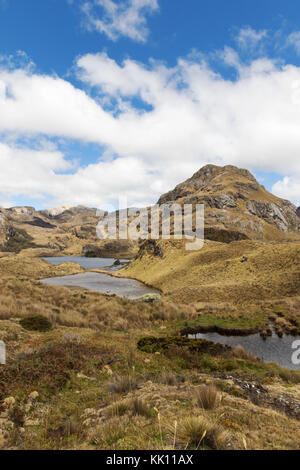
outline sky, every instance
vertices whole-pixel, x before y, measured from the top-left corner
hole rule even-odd
[[[18,205],[32,205],[38,209],[66,205],[83,205],[107,209],[117,206],[120,197],[126,197],[128,206],[142,206],[155,203],[160,195],[189,177],[205,164],[234,165],[249,169],[268,190],[300,206],[300,3],[293,0],[164,0],[0,0],[0,205],[7,207]]]

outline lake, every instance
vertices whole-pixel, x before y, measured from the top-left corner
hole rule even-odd
[[[108,274],[91,272],[86,272],[72,275],[42,279],[41,282],[51,285],[70,287],[78,287],[110,295],[114,294],[123,297],[134,299],[146,294],[161,294],[158,290],[147,286],[137,280],[125,278],[120,278],[114,277]],[[79,264],[84,267],[88,265],[84,262]],[[70,262],[70,258],[77,258],[75,257],[66,257]],[[94,266],[88,266],[94,268],[99,266],[92,265]],[[121,268],[118,265],[117,268]]]
[[[120,269],[126,264],[131,261],[127,259],[120,259],[121,265],[114,266],[114,262],[116,261],[116,258],[90,258],[78,256],[62,256],[60,257],[44,257],[43,259],[49,262],[54,265],[57,265],[68,262],[78,263],[82,268],[87,269],[104,268],[110,271],[115,271]]]
[[[283,367],[294,370],[300,370],[300,364],[297,365],[292,362],[292,356],[297,350],[299,351],[298,358],[300,361],[300,336],[295,336],[285,335],[281,338],[274,334],[265,340],[258,334],[246,336],[224,336],[217,333],[200,333],[196,335],[187,335],[191,338],[197,338],[209,340],[217,343],[226,344],[234,347],[240,345],[249,353],[253,354],[258,357],[264,362],[274,362]],[[295,341],[299,342],[297,349],[293,349],[292,346]]]

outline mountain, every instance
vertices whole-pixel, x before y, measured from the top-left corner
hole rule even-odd
[[[203,203],[205,207],[205,243],[201,250],[188,252],[185,248],[185,240],[148,240],[140,243],[140,249],[136,260],[123,270],[119,275],[138,279],[161,290],[171,300],[180,303],[194,304],[195,308],[206,308],[216,310],[221,316],[227,311],[233,312],[243,304],[245,309],[244,315],[251,317],[250,311],[258,312],[260,303],[277,301],[283,305],[282,310],[298,312],[300,301],[298,297],[300,286],[300,221],[299,212],[294,205],[269,193],[254,177],[249,171],[232,166],[206,165],[190,178],[159,198],[158,204],[171,204],[175,202],[180,204]],[[297,320],[300,325],[300,316]]]
[[[205,204],[205,232],[206,238],[219,241],[230,241],[242,239],[285,239],[287,234],[300,234],[300,211],[289,201],[276,197],[265,189],[248,170],[229,165],[222,167],[208,164],[196,172],[193,176],[177,186],[172,190],[160,197],[158,204],[170,204],[174,202],[182,204]]]

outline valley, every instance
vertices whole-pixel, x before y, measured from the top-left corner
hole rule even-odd
[[[94,208],[72,207],[39,211],[29,207],[0,209],[0,339],[6,343],[8,362],[0,367],[0,446],[5,449],[196,449],[200,441],[203,449],[298,449],[300,441],[300,366],[284,367],[276,364],[276,358],[264,362],[254,353],[236,343],[231,346],[215,341],[218,334],[248,338],[250,332],[263,344],[268,344],[268,338],[300,339],[300,218],[296,207],[266,191],[249,172],[235,167],[208,165],[158,200],[164,204],[205,204],[205,246],[199,251],[185,251],[185,240],[177,240],[173,231],[169,240],[98,240],[95,229],[99,219]],[[100,287],[108,275],[112,283],[143,283],[144,290],[130,298],[107,286],[102,293],[92,286],[66,286],[65,277],[73,279],[92,275]],[[203,388],[214,397],[210,407],[199,396]],[[130,260],[129,264],[117,266],[118,270],[104,271],[116,260]],[[92,262],[97,257],[110,260],[97,266]],[[48,262],[55,256],[55,264]]]

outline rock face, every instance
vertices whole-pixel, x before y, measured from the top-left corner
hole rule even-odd
[[[253,175],[248,170],[229,165],[224,167],[208,165],[199,170],[190,178],[177,186],[171,191],[161,196],[157,204],[171,204],[175,202],[181,204],[205,204],[205,234],[207,238],[219,241],[231,241],[245,238],[264,239],[272,239],[283,238],[287,234],[291,233],[300,234],[300,210],[287,200],[280,199],[267,191],[263,186],[258,183]]]

